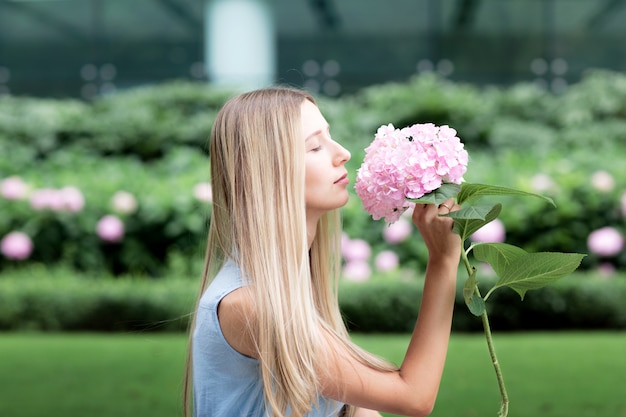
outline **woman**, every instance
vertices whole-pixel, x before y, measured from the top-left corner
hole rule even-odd
[[[331,138],[329,127],[312,97],[302,91],[286,88],[268,88],[240,95],[229,101],[218,114],[210,139],[210,151],[213,206],[204,271],[196,314],[192,327],[185,404],[192,385],[194,416],[203,416],[380,416],[379,411],[411,416],[425,416],[432,410],[442,375],[450,332],[460,250],[460,237],[452,232],[452,219],[438,215],[458,208],[451,199],[442,206],[416,205],[412,217],[429,250],[429,259],[419,316],[403,364],[398,368],[360,349],[350,341],[339,310],[336,289],[340,260],[340,221],[338,209],[348,202],[346,162],[351,154]]]

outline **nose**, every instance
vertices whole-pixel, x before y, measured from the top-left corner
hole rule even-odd
[[[338,143],[334,142],[336,149],[334,161],[336,165],[341,165],[346,163],[351,157],[351,153],[345,148]]]

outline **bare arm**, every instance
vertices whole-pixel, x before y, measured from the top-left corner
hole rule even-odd
[[[456,287],[456,278],[461,247],[460,237],[452,232],[453,219],[438,216],[439,212],[443,214],[449,212],[445,207],[439,209],[432,205],[422,206],[418,204],[413,214],[413,220],[420,232],[429,250],[429,261],[426,273],[423,296],[419,314],[406,354],[398,372],[385,372],[372,369],[356,360],[341,346],[329,339],[326,347],[335,351],[323,356],[328,359],[321,367],[322,378],[321,382],[323,395],[357,406],[408,416],[425,416],[431,413],[438,392],[448,347]],[[452,206],[452,202],[448,201],[448,206]]]
[[[362,408],[358,408],[355,414],[355,417],[381,417],[381,415],[379,412],[372,410]]]

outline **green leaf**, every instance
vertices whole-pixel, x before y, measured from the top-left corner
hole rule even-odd
[[[457,196],[457,200],[458,204],[462,204],[464,202],[477,199],[484,196],[530,196],[539,198],[544,200],[556,207],[555,203],[551,198],[537,194],[506,187],[481,184],[466,183],[462,183],[460,191]]]
[[[499,279],[490,291],[490,293],[497,288],[504,286],[508,286],[517,292],[523,301],[526,291],[541,288],[571,273],[578,268],[582,260],[587,255],[574,253],[540,252],[538,253],[527,253],[513,260],[505,266],[501,274],[499,274]]]
[[[448,216],[454,218],[454,223],[453,230],[461,236],[462,241],[464,241],[476,231],[486,224],[497,218],[503,206],[499,203],[491,206],[476,206],[466,207],[460,210],[449,213]]]
[[[472,251],[475,258],[479,261],[488,263],[494,270],[499,277],[503,275],[509,265],[514,261],[522,256],[528,254],[525,250],[513,245],[502,243],[481,243],[474,246]]]
[[[477,286],[476,273],[476,268],[472,268],[472,272],[466,281],[464,285],[463,292],[464,299],[466,304],[473,315],[478,316],[482,315],[485,311],[485,303],[483,299],[479,295],[476,291]]]
[[[437,189],[417,199],[406,199],[409,201],[421,204],[432,204],[439,205],[444,202],[450,199],[455,197],[461,189],[461,185],[450,183],[444,183]]]

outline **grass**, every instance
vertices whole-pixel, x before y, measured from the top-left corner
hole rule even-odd
[[[624,376],[626,372],[626,333],[546,333],[494,334],[494,341],[510,399],[509,417],[563,417],[567,416],[586,417],[626,417],[626,398],[624,394]],[[501,399],[483,335],[471,335],[456,335],[452,338],[443,379],[433,417],[471,417],[496,416]],[[406,342],[402,337],[390,339],[357,339],[362,345],[399,363],[403,356]]]
[[[32,334],[7,333],[0,336],[0,416],[13,417],[63,416],[120,417],[170,417],[180,415],[180,391],[186,339],[182,334]],[[626,333],[552,333],[494,334],[495,342],[511,401],[510,417],[563,417],[567,416],[588,417],[626,417],[626,398],[624,394],[624,376],[626,372]],[[496,416],[499,405],[499,396],[493,372],[482,335],[457,335],[453,336],[437,404],[433,416],[438,417]],[[355,340],[364,347],[397,363],[401,362],[408,340],[407,335],[355,335]]]

